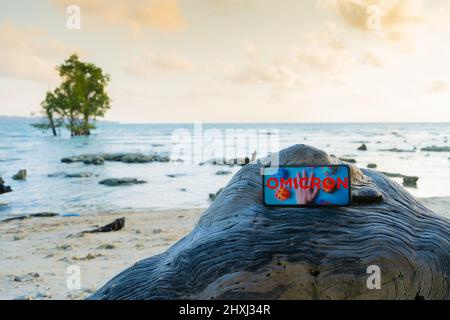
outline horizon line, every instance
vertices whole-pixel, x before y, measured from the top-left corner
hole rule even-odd
[[[286,121],[282,122],[276,121],[277,122],[263,121],[248,122],[230,121],[219,122],[209,121],[188,121],[190,122],[180,121],[167,122],[161,121],[139,122],[102,119],[103,120],[96,120],[97,123],[113,123],[129,125],[160,124],[193,124],[197,123],[214,124],[450,124],[450,120],[448,121],[403,121],[405,122],[397,121],[329,121],[325,122],[315,121]],[[22,116],[6,115],[0,115],[0,118],[12,118],[30,119],[35,119],[46,118],[44,117]]]

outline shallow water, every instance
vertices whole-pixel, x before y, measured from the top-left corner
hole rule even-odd
[[[87,153],[114,152],[171,153],[173,149],[172,134],[176,129],[184,128],[190,132],[194,130],[193,124],[134,124],[100,123],[92,136],[71,138],[65,134],[61,137],[55,138],[30,126],[31,119],[0,118],[0,175],[14,191],[0,196],[0,201],[8,205],[0,205],[0,216],[47,211],[62,213],[87,213],[123,210],[141,210],[159,208],[205,207],[209,204],[208,193],[214,193],[228,182],[232,175],[216,175],[217,170],[231,170],[234,174],[240,167],[205,165],[199,166],[197,160],[207,160],[198,155],[198,149],[194,153],[194,161],[182,163],[173,162],[165,163],[128,164],[117,162],[107,162],[102,166],[85,165],[81,163],[66,164],[59,161],[63,157]],[[280,148],[297,143],[309,144],[339,156],[355,158],[359,167],[366,167],[367,163],[377,163],[378,170],[419,176],[417,188],[407,188],[412,194],[419,197],[438,196],[450,196],[450,152],[423,152],[420,148],[433,145],[449,146],[447,139],[450,135],[450,124],[440,124],[206,124],[202,130],[217,129],[210,134],[217,136],[226,136],[226,129],[279,129]],[[134,177],[145,180],[149,183],[123,187],[109,187],[97,184],[101,179],[121,177]],[[10,178],[20,169],[28,169],[27,181],[15,181]],[[95,175],[88,178],[65,178],[64,174],[90,172]],[[415,147],[417,151],[405,153],[378,151],[391,148],[410,149]],[[358,151],[357,147],[363,142],[367,145],[368,151]],[[47,175],[62,172],[62,176],[52,177]],[[234,145],[229,141],[218,139],[226,145]],[[181,174],[176,177],[168,177],[167,174]]]

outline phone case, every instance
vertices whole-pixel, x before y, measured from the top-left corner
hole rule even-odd
[[[350,166],[343,164],[335,165],[292,165],[273,168],[269,167],[262,167],[263,200],[264,205],[271,207],[341,207],[351,205],[351,185]],[[301,174],[304,169],[307,171],[308,180],[313,172],[316,179],[320,179],[320,189],[314,201],[308,204],[297,204],[295,193],[295,188],[299,182],[295,183],[297,172]],[[270,189],[267,185],[267,182],[271,177],[270,184]],[[274,178],[279,182],[275,187]],[[334,186],[331,185],[330,179],[334,180]]]

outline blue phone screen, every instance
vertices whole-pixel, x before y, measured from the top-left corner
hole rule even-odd
[[[269,167],[264,168],[263,174],[264,202],[266,205],[279,206],[342,206],[349,205],[351,200],[351,190],[349,168],[347,165],[325,165],[323,166],[293,166],[273,168]]]

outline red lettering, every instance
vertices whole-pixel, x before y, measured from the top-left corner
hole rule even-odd
[[[308,178],[306,177],[304,177],[300,179],[300,187],[303,189],[307,189],[309,188],[307,184]]]
[[[346,189],[348,189],[348,178],[344,178],[344,182],[339,176],[337,179],[337,187],[339,190],[341,185]]]
[[[280,179],[281,186],[289,186],[289,188],[292,188],[292,179],[290,176],[287,180],[287,181],[283,178]]]
[[[321,179],[316,177],[313,177],[312,180],[311,185],[311,189],[313,189],[317,187],[318,188],[320,188]]]
[[[277,179],[273,177],[272,177],[267,180],[266,185],[269,189],[274,189],[278,188],[278,179]],[[272,186],[271,183],[273,181],[275,182],[275,186]]]
[[[272,177],[266,181],[266,186],[270,189],[276,189],[280,186],[282,187],[293,188],[291,187],[297,188],[299,187],[306,190],[307,189],[312,188],[312,189],[324,187],[332,189],[336,186],[339,190],[342,187],[348,190],[348,178],[342,179],[338,176],[337,181],[331,177],[327,177],[323,180],[317,177],[307,178],[309,177],[304,177],[299,179],[290,177],[286,179],[283,178],[279,179]],[[307,184],[311,181],[310,185]]]

